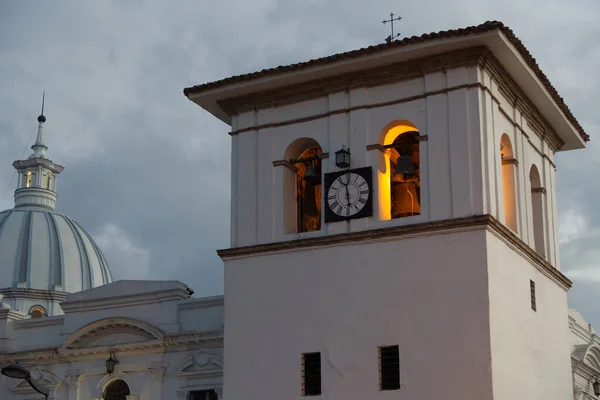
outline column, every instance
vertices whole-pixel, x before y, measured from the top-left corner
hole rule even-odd
[[[71,374],[73,375],[68,375],[64,378],[68,386],[68,400],[77,400],[78,398],[78,389],[80,381],[80,375],[76,374]]]
[[[165,368],[163,367],[154,367],[149,369],[149,373],[151,381],[149,386],[150,386],[151,399],[161,400],[162,398],[163,383],[163,379]],[[130,400],[135,400],[134,398]]]

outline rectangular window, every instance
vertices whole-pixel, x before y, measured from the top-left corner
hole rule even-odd
[[[530,285],[531,309],[535,311],[537,311],[536,298],[535,286],[535,282],[532,280],[530,280]]]
[[[190,392],[189,399],[190,400],[217,400],[218,398],[215,390],[211,389],[209,390],[199,390]]]
[[[304,353],[302,356],[302,396],[313,396],[321,394],[321,355],[318,351],[314,353]]]
[[[380,390],[396,390],[400,388],[400,368],[399,349],[398,345],[393,346],[379,347],[379,374]]]

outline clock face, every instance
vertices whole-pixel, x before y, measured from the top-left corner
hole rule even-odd
[[[325,199],[327,203],[326,216],[326,222],[331,222],[354,218],[358,218],[372,215],[371,184],[370,186],[372,170],[368,167],[354,170],[340,172],[326,175],[326,186]]]

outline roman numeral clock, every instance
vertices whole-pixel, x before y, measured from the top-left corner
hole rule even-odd
[[[371,216],[373,212],[372,203],[372,167],[364,167],[325,174],[324,180],[325,186],[325,222],[334,222],[367,217]]]

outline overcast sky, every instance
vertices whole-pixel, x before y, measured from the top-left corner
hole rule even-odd
[[[600,209],[597,205],[600,194],[600,116],[597,95],[600,79],[600,4],[599,0],[539,1],[423,0],[411,3],[388,0],[258,0],[128,1],[0,1],[0,198],[8,190],[0,209],[12,208],[15,182],[11,165],[32,144],[42,89],[46,89],[46,138],[50,159],[66,167],[59,179],[59,209],[77,220],[91,233],[105,253],[116,279],[178,279],[189,284],[199,296],[223,293],[222,264],[214,250],[229,247],[230,143],[228,127],[186,99],[181,90],[185,87],[278,65],[283,65],[379,43],[390,33],[381,22],[392,10],[404,17],[399,29],[404,36],[480,24],[487,20],[502,20],[522,39],[593,140],[586,150],[557,155],[559,211],[562,269],[575,282],[569,301],[600,329]]]

